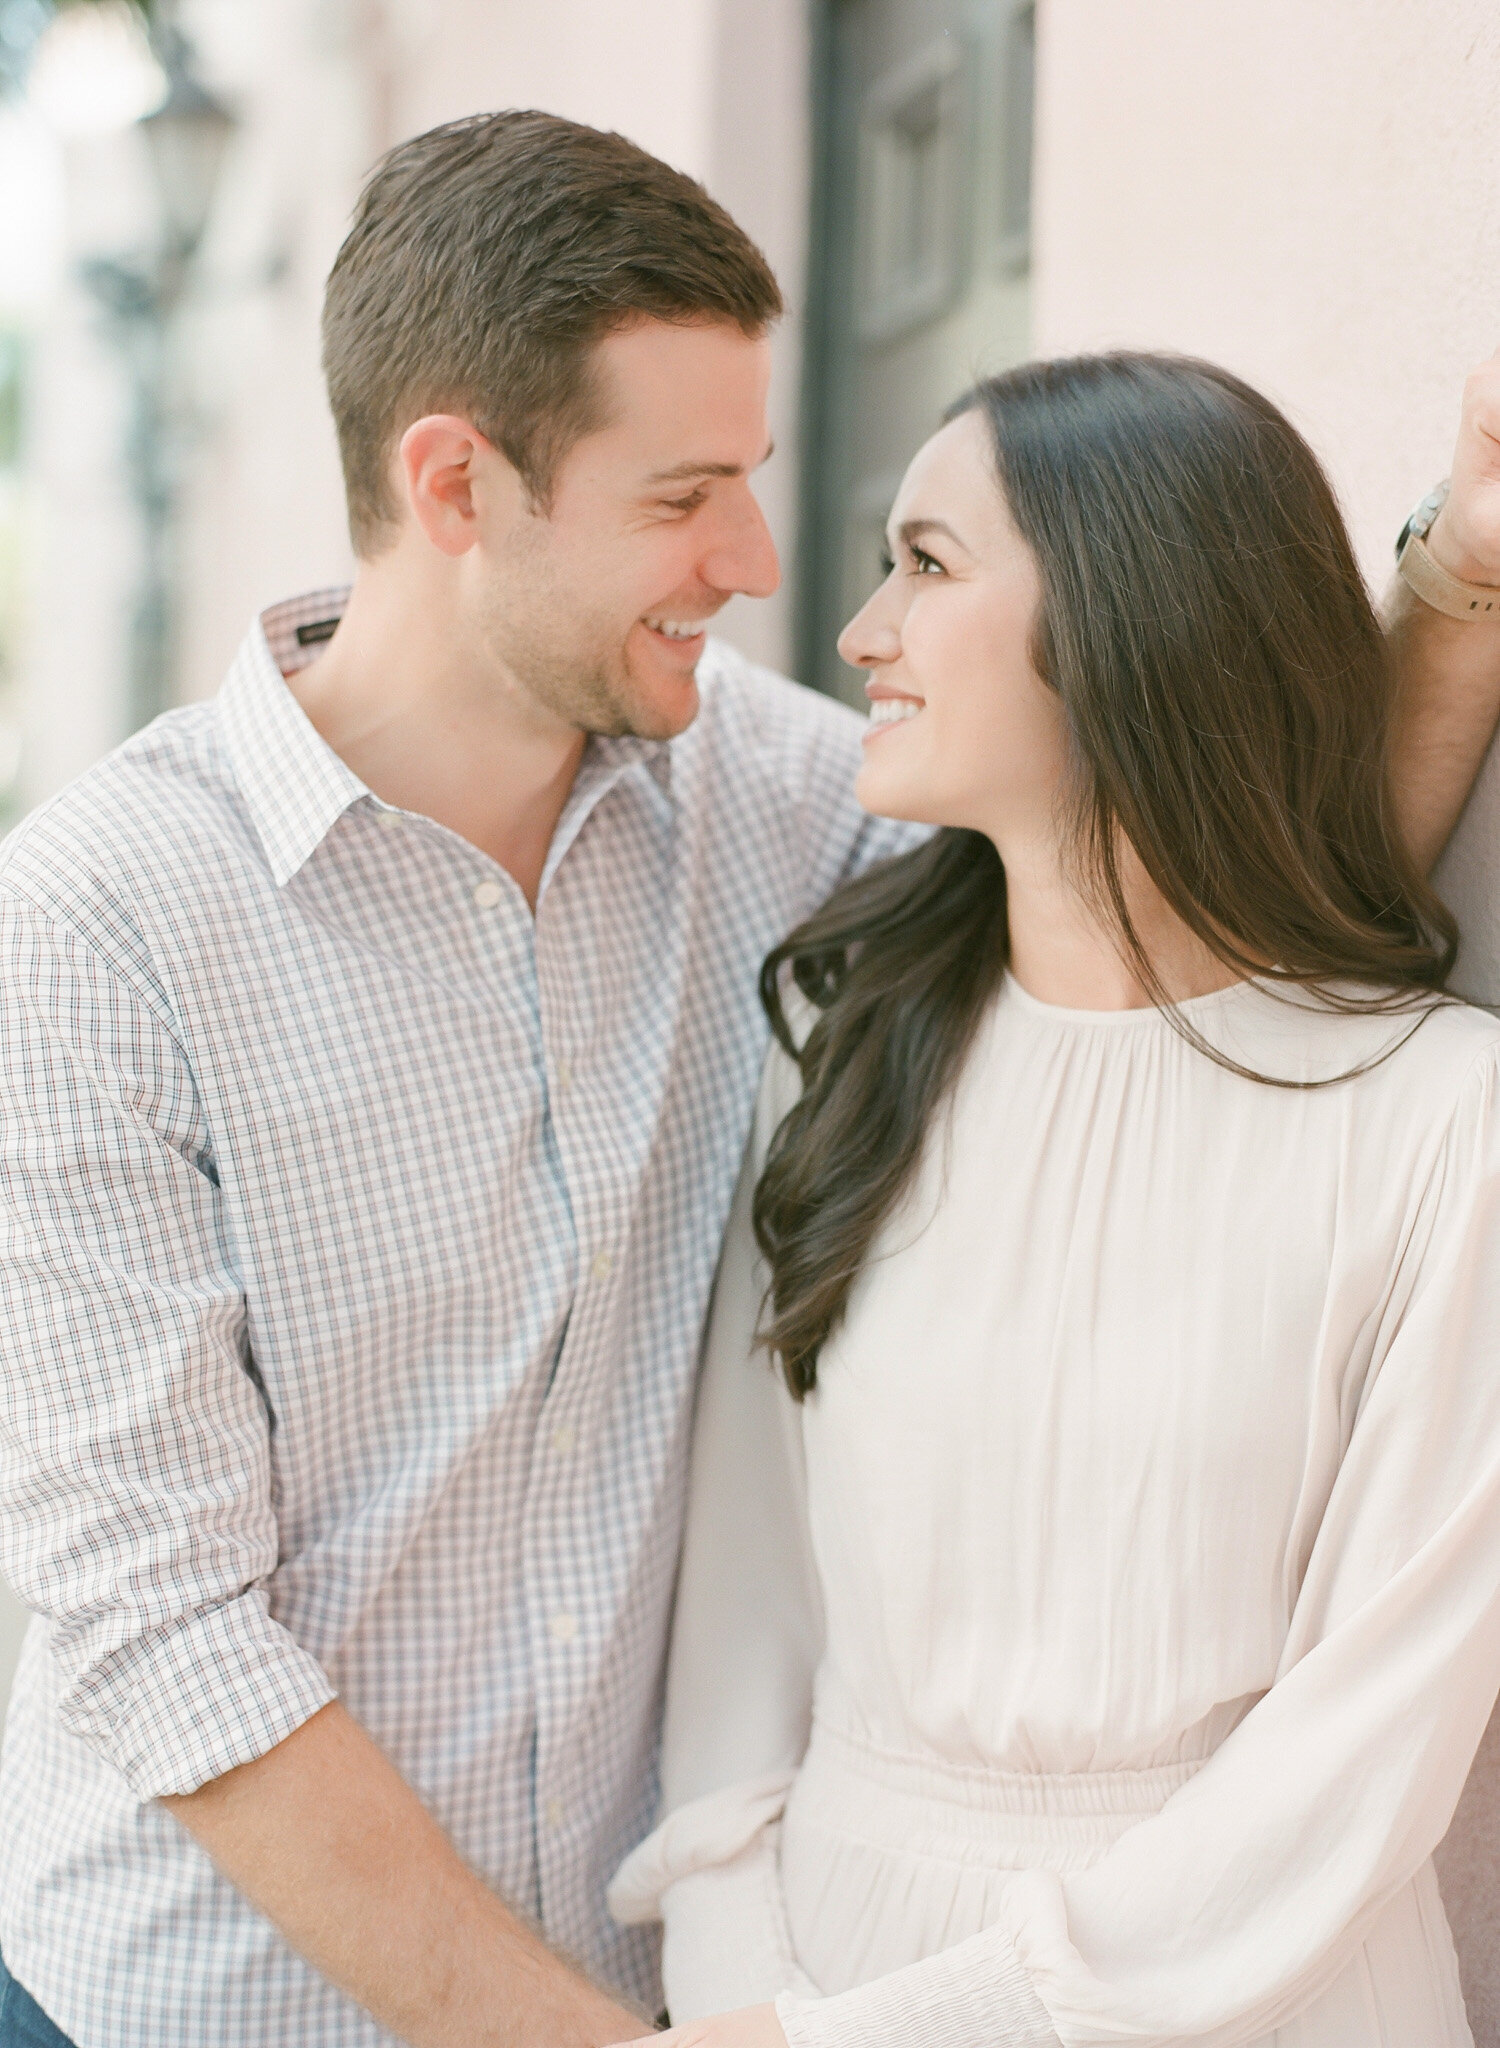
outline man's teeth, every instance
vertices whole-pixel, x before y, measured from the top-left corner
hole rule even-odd
[[[687,639],[697,636],[703,629],[703,622],[662,620],[648,618],[645,622],[650,629],[674,639]]]
[[[870,700],[869,723],[872,728],[893,724],[916,716],[923,708],[922,703],[916,700],[901,698],[883,698]]]

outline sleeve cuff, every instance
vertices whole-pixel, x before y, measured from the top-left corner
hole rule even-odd
[[[781,1770],[722,1789],[677,1808],[621,1865],[605,1894],[610,1915],[621,1925],[647,1924],[662,1918],[662,1901],[669,1888],[688,1876],[728,1863],[741,1854],[782,1811],[794,1772]]]
[[[776,1999],[776,2012],[791,2048],[934,2048],[1063,2048],[1049,2016],[1003,1929],[992,1928],[966,1942],[846,1993],[813,2001],[788,1992]]]
[[[683,1878],[669,1888],[661,1904],[664,1933],[662,1972],[667,2005],[674,2026],[726,2012],[769,2003],[788,1990],[816,1997],[816,1989],[797,1963],[790,1939],[779,1876],[779,1823],[773,1822],[733,1860]]]
[[[64,1693],[59,1710],[65,1726],[118,1769],[140,1799],[185,1794],[270,1751],[337,1695],[321,1665],[270,1617],[264,1593],[254,1591],[127,1646]]]

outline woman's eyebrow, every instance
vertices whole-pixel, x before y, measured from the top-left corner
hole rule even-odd
[[[959,534],[946,522],[940,519],[928,517],[919,517],[905,522],[896,530],[894,538],[906,547],[913,547],[926,535],[937,533],[944,534],[967,552],[971,552]]]

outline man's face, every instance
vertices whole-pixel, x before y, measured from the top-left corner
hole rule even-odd
[[[515,490],[493,492],[470,567],[478,630],[516,687],[567,726],[594,732],[668,739],[689,725],[699,705],[694,673],[708,622],[734,593],[769,596],[780,582],[776,551],[748,478],[769,452],[765,403],[769,374],[769,344],[722,323],[678,326],[652,321],[610,336],[597,349],[596,368],[606,425],[574,445],[558,467],[550,507],[537,511]]]

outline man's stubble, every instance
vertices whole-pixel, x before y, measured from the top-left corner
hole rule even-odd
[[[549,551],[536,535],[518,535],[510,575],[490,588],[478,626],[488,651],[515,689],[574,730],[609,737],[635,736],[651,740],[668,740],[682,729],[682,721],[664,719],[643,699],[645,695],[632,676],[620,620],[601,605],[591,606],[558,573]]]

